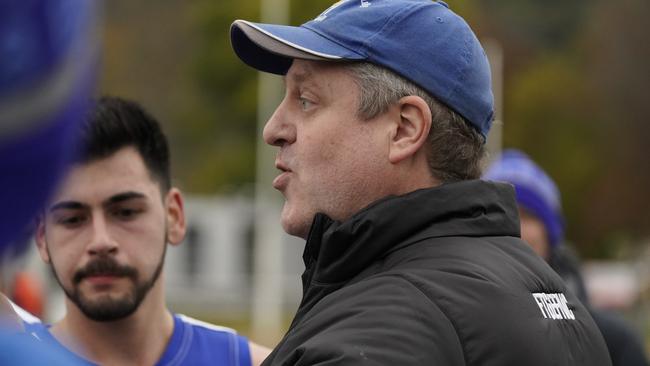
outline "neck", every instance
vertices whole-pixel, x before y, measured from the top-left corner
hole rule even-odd
[[[127,317],[116,321],[100,322],[87,318],[75,304],[66,299],[67,315],[51,327],[51,332],[58,341],[75,353],[95,363],[103,365],[151,365],[156,363],[162,355],[173,332],[174,321],[164,302],[164,292],[162,286],[162,277],[157,282],[134,313]]]
[[[392,179],[397,185],[392,193],[395,195],[403,195],[418,190],[438,186],[442,183],[437,179],[433,177],[426,158],[423,154],[422,153],[410,160],[404,162],[394,171],[396,173]]]

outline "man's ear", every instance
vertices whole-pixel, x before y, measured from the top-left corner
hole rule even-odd
[[[167,238],[170,244],[177,245],[181,243],[185,236],[186,232],[186,225],[184,209],[184,201],[181,192],[176,188],[172,187],[167,194],[166,198],[167,230]]]
[[[396,119],[396,124],[391,137],[389,156],[389,161],[394,164],[398,163],[410,157],[415,156],[418,151],[426,144],[431,126],[432,120],[431,110],[425,101],[420,97],[411,95],[402,98],[397,102],[397,106],[399,114],[399,120]]]
[[[47,249],[46,234],[45,222],[46,218],[42,214],[37,218],[37,222],[35,234],[35,240],[38,251],[41,258],[45,263],[50,263],[49,253]]]

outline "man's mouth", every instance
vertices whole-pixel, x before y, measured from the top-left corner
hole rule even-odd
[[[283,162],[276,160],[275,166],[281,173],[274,179],[272,184],[275,189],[282,191],[285,189],[288,183],[289,177],[292,172]]]
[[[135,279],[137,277],[137,273],[135,269],[131,267],[118,264],[114,259],[106,258],[102,258],[89,263],[85,268],[84,268],[76,272],[73,279],[73,283],[79,283],[82,281],[87,281],[91,283],[102,284],[112,283],[124,277],[127,277]]]
[[[95,274],[93,275],[86,276],[81,280],[87,282],[95,286],[106,286],[114,284],[117,281],[125,277],[113,274]]]

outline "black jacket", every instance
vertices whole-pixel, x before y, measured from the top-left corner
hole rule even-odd
[[[605,344],[591,317],[575,297],[568,292],[560,278],[519,238],[519,225],[513,189],[508,185],[479,181],[466,181],[418,191],[399,197],[391,197],[378,201],[342,223],[335,222],[320,214],[315,217],[303,256],[306,266],[303,276],[303,298],[289,331],[263,365],[270,365],[482,365],[515,366],[556,365],[589,366],[610,365]],[[545,308],[537,302],[534,293],[547,294],[558,302],[559,294],[565,294],[569,309]]]
[[[587,293],[580,269],[579,261],[576,255],[568,246],[562,244],[552,249],[549,264],[561,277],[567,285],[568,289],[575,293],[581,302],[586,306],[603,336],[607,346],[613,366],[649,366],[642,343],[632,326],[626,323],[624,319],[616,313],[606,310],[593,308],[589,303]]]

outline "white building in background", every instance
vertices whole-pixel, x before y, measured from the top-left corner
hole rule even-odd
[[[166,263],[166,281],[168,301],[172,307],[195,313],[210,311],[221,311],[233,314],[249,313],[252,281],[253,261],[254,206],[252,200],[242,197],[192,196],[186,198],[186,210],[188,226],[188,233],[185,240],[179,247],[169,247]],[[301,297],[300,274],[304,268],[301,259],[304,243],[300,240],[288,237],[283,246],[283,255],[284,269],[281,275],[283,283],[284,293],[280,295],[287,307],[296,307]]]

